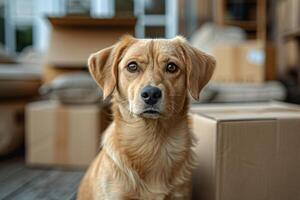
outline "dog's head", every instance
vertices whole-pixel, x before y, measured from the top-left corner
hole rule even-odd
[[[213,73],[215,66],[215,61],[212,57],[189,45],[183,37],[177,37],[173,39],[137,39],[127,36],[122,38],[119,42],[112,46],[95,53],[91,55],[88,62],[90,73],[103,90],[104,99],[113,94],[120,107],[128,111],[138,117],[152,118],[167,117],[180,112],[184,107],[188,93],[189,92],[194,99],[198,100],[201,89],[207,84]]]

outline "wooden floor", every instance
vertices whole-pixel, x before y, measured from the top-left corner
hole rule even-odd
[[[25,166],[23,157],[15,157],[8,159],[0,160],[0,200],[47,200],[66,200],[75,199],[76,195],[77,188],[82,177],[85,172],[82,170],[73,170],[69,171],[63,170],[53,169],[33,168]]]

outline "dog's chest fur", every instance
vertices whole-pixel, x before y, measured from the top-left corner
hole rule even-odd
[[[144,159],[144,166],[147,166],[147,168],[142,168],[141,178],[142,178],[149,188],[150,191],[156,191],[153,193],[161,194],[165,193],[169,193],[169,192],[174,184],[174,178],[180,170],[182,164],[186,158],[187,154],[187,149],[184,148],[184,143],[188,142],[177,138],[168,138],[164,145],[162,145],[153,155],[149,155],[149,159]]]
[[[189,161],[191,142],[191,136],[186,122],[174,125],[172,128],[160,127],[159,124],[151,126],[151,130],[146,124],[137,124],[134,126],[129,126],[127,125],[125,130],[120,123],[116,131],[119,135],[119,141],[116,141],[118,148],[127,159],[132,170],[136,172],[143,183],[146,185],[147,189],[139,188],[137,194],[140,198],[147,199],[151,199],[153,194],[156,197],[153,199],[159,199],[159,196],[164,196],[169,193],[172,187],[180,182],[181,171],[188,159]],[[118,130],[123,130],[123,132],[118,133]],[[133,187],[132,190],[136,190]]]

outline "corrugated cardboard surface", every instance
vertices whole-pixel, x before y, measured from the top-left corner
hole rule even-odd
[[[55,102],[46,101],[28,104],[26,111],[26,160],[28,164],[36,165],[59,166],[84,167],[88,165],[96,155],[98,152],[100,143],[101,133],[108,123],[106,113],[96,105],[61,105]]]
[[[203,110],[198,106],[194,111],[192,107],[193,116],[194,131],[198,139],[197,152],[199,163],[198,167],[195,171],[194,184],[194,195],[196,199],[215,200],[271,200],[300,199],[300,155],[300,110],[292,106],[272,103],[274,104],[258,104],[256,110],[254,104],[249,106],[245,105],[241,106],[218,106],[218,109],[208,108],[202,107]]]

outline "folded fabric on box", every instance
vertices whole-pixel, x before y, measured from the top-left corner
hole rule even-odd
[[[58,100],[62,103],[71,104],[80,104],[93,103],[101,101],[102,97],[102,91],[97,85],[92,78],[87,72],[75,73],[62,75],[53,80],[50,85],[45,85],[41,87],[40,92],[44,95],[48,95],[52,99]]]
[[[235,44],[240,43],[246,40],[246,32],[242,29],[238,27],[232,26],[219,26],[215,24],[211,23],[205,23],[202,27],[197,30],[196,30],[192,36],[190,41],[192,45],[196,47],[209,54],[211,54],[215,46],[221,45],[224,44]]]
[[[34,96],[38,94],[38,88],[40,87],[41,83],[41,71],[39,67],[40,66],[21,64],[0,64],[0,98],[13,98],[26,97],[30,97]]]
[[[286,96],[286,91],[283,85],[279,82],[268,82],[260,84],[242,83],[226,83],[219,84],[213,83],[208,85],[204,90],[200,97],[201,102],[221,102],[225,103],[230,102],[259,102],[273,100],[284,100]]]

